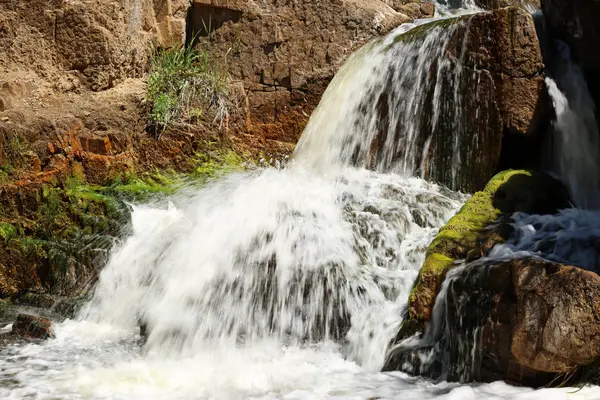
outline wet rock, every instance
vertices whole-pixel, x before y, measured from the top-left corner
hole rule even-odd
[[[456,188],[472,192],[483,188],[489,178],[500,169],[521,168],[536,168],[541,135],[545,130],[549,105],[544,98],[544,64],[533,18],[529,13],[520,7],[511,7],[471,16],[465,32],[459,34],[464,36],[464,48],[454,51],[450,49],[457,57],[463,57],[463,83],[460,88],[464,93],[462,106],[465,110],[467,139],[459,150],[464,160],[458,173],[460,180]],[[441,146],[432,156],[432,178],[441,182],[448,181],[450,168],[444,168],[444,160],[448,158],[450,152],[457,151],[451,143],[445,143],[444,138],[451,137],[443,127],[453,127],[449,120],[447,124],[438,124],[441,128],[433,132]],[[475,153],[472,143],[479,143]],[[462,36],[457,36],[456,41],[460,40]]]
[[[442,315],[436,321],[435,330],[442,333],[431,347],[406,347],[400,351],[392,352],[386,363],[386,368],[416,372],[436,378],[443,376],[448,380],[473,381],[488,381],[505,380],[512,383],[536,387],[545,386],[575,385],[590,378],[586,375],[600,361],[600,327],[599,323],[600,305],[596,299],[600,292],[600,276],[593,272],[540,259],[529,258],[500,262],[489,261],[487,265],[468,266],[449,282]],[[430,351],[430,361],[419,357],[423,349]]]
[[[426,179],[438,182],[452,189],[471,193],[483,189],[491,177],[500,170],[511,169],[538,168],[541,139],[549,120],[550,104],[544,96],[544,65],[533,17],[521,7],[510,7],[458,18],[433,22],[419,26],[398,37],[388,51],[401,54],[407,51],[414,57],[429,63],[426,72],[418,71],[413,77],[419,81],[420,93],[414,93],[415,102],[401,105],[399,99],[415,83],[407,80],[399,82],[398,76],[408,76],[404,69],[409,62],[389,65],[388,72],[380,72],[381,78],[378,85],[363,96],[359,110],[367,110],[364,117],[354,122],[372,137],[370,145],[359,144],[349,152],[352,163],[379,170],[393,169],[399,160],[409,160],[407,168]],[[417,116],[393,111],[411,109]]]
[[[455,265],[455,260],[470,259],[475,260],[486,254],[494,245],[507,239],[510,232],[506,224],[496,222],[516,212],[522,212],[542,214],[550,214],[569,206],[568,194],[561,184],[545,174],[518,170],[503,172],[495,176],[488,184],[483,191],[475,193],[465,204],[461,210],[441,229],[427,250],[426,258],[409,298],[408,318],[415,321],[406,325],[406,329],[401,330],[397,340],[403,339],[418,330],[423,331],[425,324],[430,320],[432,308],[441,285],[446,275]],[[493,223],[497,223],[491,230]]]
[[[479,7],[484,9],[489,10],[507,7],[511,6],[520,5],[526,7],[533,7],[539,9],[541,9],[540,0],[475,0],[475,4]]]
[[[27,339],[46,339],[51,338],[55,335],[52,330],[52,323],[49,319],[29,314],[19,314],[15,322],[12,327],[12,334]]]
[[[481,304],[481,297],[485,297],[490,307],[471,311],[479,313],[482,318],[471,325],[455,326],[448,331],[457,342],[465,333],[480,329],[480,344],[475,348],[480,357],[479,369],[476,373],[478,379],[489,381],[501,379],[532,386],[560,385],[564,381],[570,379],[572,384],[581,378],[580,371],[600,358],[600,326],[599,322],[600,304],[596,300],[600,294],[600,276],[590,271],[537,259],[517,259],[499,265],[491,266],[484,279],[468,282],[453,293],[451,301],[457,304],[462,299],[473,297],[471,293],[479,293],[479,299],[471,299],[472,306],[477,308],[477,302]],[[460,317],[461,312],[455,308],[449,320]]]

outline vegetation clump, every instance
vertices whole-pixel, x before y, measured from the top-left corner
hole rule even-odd
[[[220,125],[227,120],[229,113],[228,89],[226,75],[221,73],[208,52],[190,48],[180,47],[167,49],[156,49],[151,63],[147,89],[148,123],[149,130],[157,137],[168,128],[194,123],[200,120],[212,120]]]
[[[72,176],[63,181],[56,181],[42,186],[30,208],[24,212],[9,203],[0,206],[0,299],[17,297],[31,290],[47,291],[59,295],[72,295],[86,289],[97,275],[115,241],[129,230],[130,204],[161,200],[176,193],[178,189],[187,186],[201,186],[211,180],[244,168],[244,160],[233,150],[211,141],[204,141],[192,159],[191,167],[187,173],[171,171],[149,171],[137,174],[132,172],[117,177],[105,186],[88,184],[82,176]]]

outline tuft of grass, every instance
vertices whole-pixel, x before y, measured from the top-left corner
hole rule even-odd
[[[148,81],[146,102],[148,106],[148,127],[157,139],[164,130],[179,125],[191,124],[200,119],[210,119],[219,125],[226,120],[229,114],[228,88],[226,75],[222,74],[208,52],[187,48],[180,47],[167,49],[155,49],[154,55],[152,59]]]

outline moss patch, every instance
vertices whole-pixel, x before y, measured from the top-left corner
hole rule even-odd
[[[498,174],[491,179],[483,191],[475,193],[452,219],[443,227],[427,249],[426,258],[409,298],[409,317],[423,323],[429,320],[437,293],[447,273],[453,266],[456,260],[467,258],[470,252],[482,247],[485,237],[483,233],[487,227],[499,219],[501,215],[507,215],[517,211],[544,214],[554,212],[569,205],[567,194],[562,185],[543,174],[520,170],[508,170]],[[493,240],[497,243],[502,241],[502,235],[496,235]]]
[[[168,170],[156,170],[138,174],[130,173],[119,176],[105,186],[87,184],[81,176],[72,176],[63,181],[50,182],[38,187],[17,190],[8,202],[0,203],[0,298],[14,298],[32,290],[61,295],[80,295],[79,291],[97,274],[103,265],[116,238],[122,236],[130,220],[130,210],[126,203],[142,203],[164,198],[176,193],[178,189],[187,186],[201,186],[211,180],[244,168],[244,161],[237,153],[215,142],[205,142],[193,158],[192,165],[187,174]],[[23,208],[19,200],[23,194],[27,200],[27,207]]]

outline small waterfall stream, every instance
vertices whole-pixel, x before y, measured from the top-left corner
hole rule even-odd
[[[462,67],[463,49],[459,46],[457,56],[448,56],[457,37],[468,37],[460,32],[469,21],[457,19],[457,15],[472,13],[477,9],[468,9],[448,19],[439,19],[433,22],[424,20],[410,26],[401,26],[385,38],[371,43],[353,55],[337,74],[324,95],[320,105],[314,113],[297,146],[295,156],[297,160],[319,170],[337,167],[355,166],[410,176],[415,175],[426,179],[448,173],[447,181],[452,188],[460,188],[458,173],[466,140],[470,140],[470,135],[465,134],[471,116],[466,112],[463,97],[469,92],[464,90],[465,72]],[[430,147],[441,124],[447,124],[443,132],[452,132],[452,137],[442,139],[448,143],[451,158],[444,165],[447,171],[435,171],[441,166],[431,161],[432,156]]]
[[[566,44],[558,41],[560,59],[554,79],[546,77],[546,82],[556,113],[556,120],[554,128],[552,155],[553,164],[551,168],[569,187],[572,198],[577,206],[589,209],[600,209],[600,183],[597,172],[600,171],[600,138],[595,113],[595,105],[590,94],[582,72],[578,65],[572,62],[569,49]]]
[[[0,349],[0,399],[339,399],[585,399],[594,394],[588,388],[574,394],[568,389],[535,392],[501,383],[470,385],[428,381],[398,372],[380,373],[387,348],[402,322],[402,313],[427,247],[439,229],[461,206],[468,196],[423,180],[429,138],[419,134],[425,128],[433,130],[442,111],[455,125],[453,166],[461,164],[461,137],[465,115],[457,87],[461,72],[460,59],[450,63],[444,56],[450,38],[463,22],[440,18],[478,11],[469,0],[457,11],[454,4],[441,4],[436,27],[420,32],[420,22],[400,28],[353,55],[332,82],[297,147],[294,162],[285,169],[267,169],[231,175],[197,190],[187,189],[165,202],[134,206],[131,234],[116,245],[92,297],[75,319],[56,324],[56,337],[43,343],[11,344]],[[535,251],[535,246],[522,238],[511,244],[516,251]],[[516,220],[524,227],[540,225],[523,216]],[[556,257],[570,259],[560,250],[563,242],[556,242]],[[421,36],[413,41],[402,41],[405,32]],[[436,111],[427,119],[419,118],[428,108]],[[553,93],[557,108],[563,103],[558,93]],[[440,338],[440,331],[431,333],[430,342]],[[443,75],[452,76],[454,81],[435,79]]]

